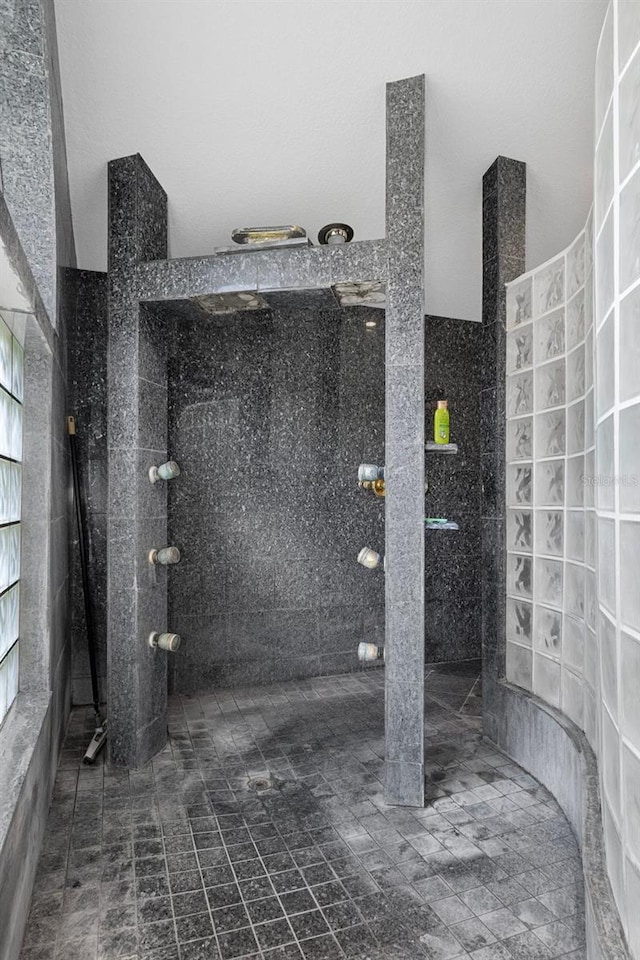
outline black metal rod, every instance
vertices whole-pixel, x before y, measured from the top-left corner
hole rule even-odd
[[[73,481],[74,499],[77,526],[79,550],[87,636],[88,649],[94,708],[98,725],[101,723],[96,651],[96,642],[95,627],[91,602],[89,573],[85,537],[85,521],[83,505],[81,497],[76,441],[75,424],[75,417],[67,417],[69,439]]]

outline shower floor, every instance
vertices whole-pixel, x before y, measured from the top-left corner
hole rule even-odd
[[[83,767],[80,761],[91,734],[90,712],[74,710],[64,745],[21,960],[229,960],[233,958],[391,960],[449,960],[470,955],[476,960],[530,960],[585,955],[581,860],[570,827],[549,792],[481,738],[477,664],[449,665],[427,669],[427,802],[424,809],[386,807],[383,798],[383,673],[380,669],[349,675],[171,699],[169,745],[145,770],[132,772]]]

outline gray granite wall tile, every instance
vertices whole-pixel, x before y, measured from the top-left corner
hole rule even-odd
[[[107,660],[110,735],[108,756],[113,764],[134,767],[144,764],[166,742],[167,654],[148,647],[149,632],[166,630],[166,573],[149,569],[148,551],[166,540],[166,491],[151,492],[147,473],[150,466],[167,458],[167,403],[165,333],[161,316],[139,303],[139,262],[165,259],[167,251],[167,196],[139,154],[109,163],[108,400],[107,430],[109,470],[107,576],[108,587]]]
[[[63,276],[68,292],[68,360],[69,376],[67,409],[76,419],[76,446],[84,501],[94,621],[97,634],[99,686],[101,697],[106,701],[106,621],[107,575],[106,562],[108,490],[107,401],[107,275],[97,272],[68,269]],[[92,699],[86,635],[85,618],[75,524],[74,519],[70,527],[72,565],[71,570],[71,621],[74,703],[89,703]],[[120,495],[117,502],[124,504],[124,498]]]
[[[482,452],[482,628],[483,692],[488,709],[495,694],[495,680],[504,674],[504,609],[504,556],[505,413],[504,409],[506,353],[505,344],[506,299],[504,284],[525,270],[525,239],[526,164],[499,156],[485,174],[483,180],[483,301],[481,422]]]
[[[391,804],[422,805],[424,798],[424,481],[425,474],[424,371],[424,179],[425,89],[424,75],[387,85],[386,229],[388,264],[386,319],[385,410],[386,548],[387,570],[385,579],[386,621],[386,664],[385,719],[386,799]],[[411,616],[403,618],[397,616],[396,604],[412,604]],[[410,682],[398,679],[409,674]]]
[[[212,685],[266,682],[359,668],[356,645],[363,639],[383,640],[384,574],[364,570],[355,560],[364,544],[384,550],[384,503],[357,488],[357,465],[366,458],[384,462],[384,438],[372,439],[367,424],[384,418],[384,315],[361,308],[325,310],[292,309],[207,318],[194,307],[189,317],[174,315],[169,364],[169,447],[181,464],[180,483],[169,485],[169,539],[182,550],[181,564],[168,570],[171,627],[185,636],[185,646],[173,660],[173,688],[184,692]],[[365,328],[365,320],[375,316],[381,325],[373,331]]]

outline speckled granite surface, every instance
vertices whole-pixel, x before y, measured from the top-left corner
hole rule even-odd
[[[174,697],[170,702],[170,742],[152,763],[137,773],[79,766],[86,739],[85,711],[75,711],[63,752],[21,960],[195,960],[348,958],[352,960],[447,960],[471,956],[475,960],[551,960],[558,957],[584,958],[584,927],[580,861],[570,827],[548,792],[481,738],[473,704],[479,668],[478,663],[426,670],[426,738],[429,751],[425,808],[405,811],[385,805],[383,793],[383,671],[241,689],[198,697]]]

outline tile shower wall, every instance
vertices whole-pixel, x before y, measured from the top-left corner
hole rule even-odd
[[[593,458],[593,371],[591,220],[564,254],[507,285],[506,388],[506,541],[507,545],[506,678],[533,691],[591,733],[595,725],[597,686],[591,664],[595,647],[594,507],[585,478]]]
[[[481,324],[427,315],[425,322],[425,410],[427,439],[433,438],[433,415],[438,399],[448,399],[451,419],[451,441],[458,444],[459,453],[455,456],[427,453],[425,459],[426,492],[425,505],[427,515],[448,517],[459,523],[459,532],[425,532],[425,656],[429,662],[474,658],[481,656],[481,517],[482,509],[481,446],[480,439],[482,408],[480,397],[482,349],[482,329]]]
[[[359,567],[355,558],[364,545],[384,554],[384,502],[356,486],[359,462],[384,463],[384,313],[354,307],[344,311],[308,309],[261,311],[212,318],[194,309],[188,316],[177,318],[169,363],[170,453],[183,468],[179,482],[170,485],[170,540],[181,549],[183,560],[169,571],[169,627],[185,637],[185,645],[173,659],[173,688],[178,692],[236,684],[343,672],[357,668],[357,644],[362,640],[384,643],[384,573]],[[365,319],[375,320],[378,327],[365,328]]]
[[[107,276],[102,273],[69,269],[65,273],[65,286],[68,292],[67,306],[68,360],[69,369],[67,409],[76,419],[76,443],[82,491],[84,497],[91,597],[97,644],[97,662],[101,700],[106,700],[106,598],[107,583],[106,562],[107,475],[107,386],[106,382],[107,344]],[[71,578],[72,584],[70,604],[73,673],[72,678],[72,697],[75,704],[92,703],[92,698],[85,616],[75,518],[70,530],[71,544]]]
[[[638,571],[640,564],[640,45],[640,6],[630,0],[614,0],[607,12],[596,62],[593,238],[589,227],[559,258],[508,286],[507,493],[509,555],[507,581],[507,677],[561,708],[582,728],[599,758],[604,834],[609,878],[632,955],[640,958],[640,814],[640,713],[637,706],[640,681],[640,606],[638,602]],[[576,268],[584,251],[584,277]],[[593,249],[594,277],[589,274]]]

